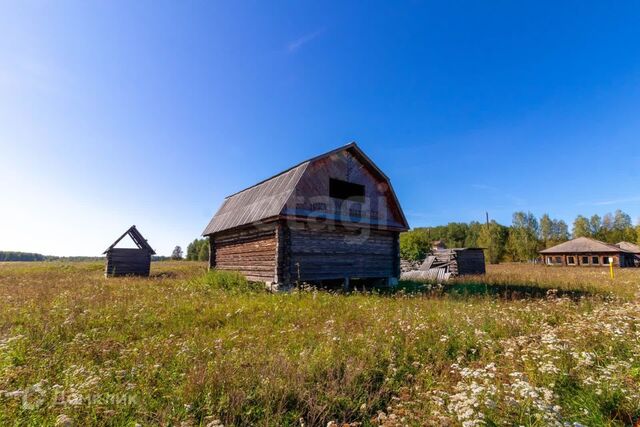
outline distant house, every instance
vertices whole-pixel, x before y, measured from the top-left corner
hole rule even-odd
[[[615,266],[624,267],[631,267],[635,266],[635,254],[628,250],[618,246],[609,244],[587,237],[580,237],[541,251],[540,251],[543,261],[546,265],[575,266],[608,266],[612,261]]]
[[[630,243],[625,241],[621,241],[623,242],[616,243],[615,247],[616,246],[624,250],[631,252],[635,254],[640,254],[640,246],[636,244]]]
[[[302,162],[274,176],[227,197],[202,234],[210,239],[210,268],[239,271],[251,280],[287,285],[300,281],[342,280],[346,283],[355,278],[383,279],[394,282],[400,275],[399,233],[408,229],[408,225],[389,179],[364,153],[355,142]]]
[[[105,276],[109,277],[130,275],[145,276],[149,276],[151,257],[155,252],[133,224],[125,233],[124,233],[110,246],[105,250],[106,258]],[[138,248],[114,248],[117,245],[127,234]]]
[[[640,266],[640,245],[635,244],[623,241],[618,243],[615,245],[626,251],[631,252],[635,255],[635,264],[636,266]]]

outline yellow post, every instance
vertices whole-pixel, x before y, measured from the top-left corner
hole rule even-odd
[[[615,259],[613,257],[609,257],[610,275],[611,279],[614,279],[613,260]]]

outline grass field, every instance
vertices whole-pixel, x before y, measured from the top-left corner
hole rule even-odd
[[[272,295],[232,274],[207,274],[204,264],[184,262],[153,263],[151,278],[103,278],[101,263],[0,263],[0,425],[203,425],[326,426],[330,422],[358,425],[532,425],[632,425],[640,415],[640,270],[618,270],[613,282],[605,269],[575,269],[517,265],[490,266],[486,278],[465,278],[448,287],[413,292],[418,286],[404,282],[396,294],[306,292]]]

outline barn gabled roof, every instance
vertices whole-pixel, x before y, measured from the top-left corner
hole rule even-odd
[[[103,252],[104,255],[111,250],[128,234],[133,241],[137,245],[139,249],[143,249],[148,250],[150,254],[154,255],[155,251],[151,247],[146,240],[137,229],[135,225],[132,225],[129,229],[122,234],[118,239]]]
[[[207,235],[239,226],[261,221],[280,216],[286,204],[309,164],[315,161],[332,155],[342,151],[347,150],[369,167],[372,173],[380,179],[387,182],[394,202],[397,206],[404,225],[408,228],[408,224],[405,218],[389,179],[358,146],[354,141],[348,144],[301,162],[294,166],[243,190],[226,197],[222,205],[206,227],[202,234]]]
[[[627,250],[598,240],[586,237],[578,237],[578,238],[568,241],[539,252],[543,254],[580,253],[593,253],[602,252],[606,253],[617,252],[628,252]]]

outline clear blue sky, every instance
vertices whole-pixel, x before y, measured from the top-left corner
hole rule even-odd
[[[509,223],[514,210],[530,210],[538,216],[547,212],[570,223],[577,214],[605,213],[621,207],[636,220],[640,215],[640,2],[358,2],[285,2],[27,1],[2,2],[0,13],[0,249],[30,251],[59,255],[98,255],[126,228],[135,223],[161,255],[198,236],[225,196],[302,160],[355,139],[390,177],[412,227],[483,219],[485,210],[499,222]]]

